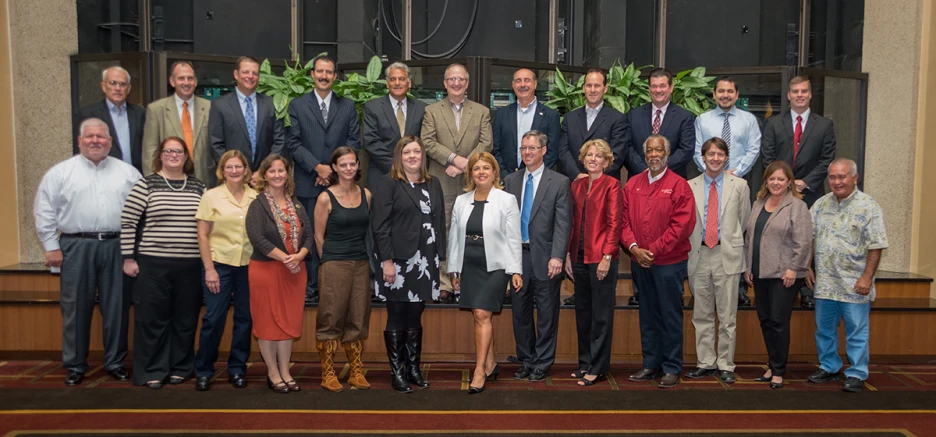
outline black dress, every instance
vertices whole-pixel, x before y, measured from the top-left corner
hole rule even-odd
[[[461,275],[460,308],[481,309],[496,312],[501,311],[509,279],[504,269],[488,272],[483,237],[483,221],[484,207],[487,201],[474,201],[474,206],[466,225],[466,237]],[[470,236],[481,236],[482,238],[475,239]]]
[[[438,299],[440,291],[439,276],[440,261],[437,248],[437,234],[432,224],[431,210],[433,206],[430,201],[428,188],[425,182],[415,184],[411,182],[404,184],[414,199],[419,199],[422,226],[420,232],[420,247],[410,259],[392,259],[397,274],[395,282],[391,284],[384,281],[381,274],[375,275],[377,295],[382,301],[409,302],[418,302]]]

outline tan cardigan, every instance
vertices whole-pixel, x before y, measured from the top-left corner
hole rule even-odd
[[[760,247],[753,248],[754,229],[758,216],[764,208],[767,198],[757,200],[753,205],[751,214],[748,218],[745,235],[745,249],[747,272],[752,272],[752,258],[753,250],[760,250],[759,278],[781,278],[787,268],[794,270],[798,279],[806,276],[812,248],[813,227],[810,214],[805,202],[793,196],[789,191],[768,219],[761,236]]]

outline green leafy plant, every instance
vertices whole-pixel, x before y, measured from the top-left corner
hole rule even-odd
[[[681,71],[674,76],[674,89],[672,97],[673,102],[691,112],[697,116],[714,108],[714,101],[712,97],[714,76],[705,76],[706,68],[701,66],[691,70]]]
[[[582,75],[575,85],[568,82],[563,74],[557,67],[553,82],[546,94],[551,99],[543,103],[548,107],[552,108],[562,114],[564,114],[585,105],[584,93],[582,87],[586,75]]]
[[[336,95],[350,99],[355,102],[356,108],[360,119],[363,120],[363,105],[370,100],[387,95],[390,92],[386,85],[386,79],[379,79],[383,68],[381,60],[378,56],[373,56],[370,60],[366,70],[365,75],[354,73],[349,74],[345,80],[336,80],[333,89]]]

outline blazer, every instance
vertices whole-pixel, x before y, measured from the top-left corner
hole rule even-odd
[[[423,216],[420,204],[420,200],[412,196],[407,182],[394,179],[389,175],[376,176],[376,191],[372,192],[371,225],[378,262],[395,259],[409,259],[425,244],[420,238]],[[446,254],[446,240],[444,200],[441,185],[436,177],[426,182],[431,206],[430,210],[431,222],[435,232],[435,240],[440,261],[444,261]]]
[[[501,178],[505,179],[507,175],[525,167],[522,161],[518,164],[518,151],[519,145],[517,139],[519,135],[527,132],[517,133],[518,126],[517,111],[518,103],[514,102],[496,111],[492,125],[493,133],[493,144],[492,153],[501,169]],[[558,158],[560,131],[560,117],[557,112],[538,101],[535,110],[531,126],[531,130],[537,130],[547,135],[547,147],[544,162],[547,169],[553,168]]]
[[[595,264],[601,262],[603,255],[611,255],[612,260],[617,260],[619,255],[619,248],[618,241],[622,233],[623,217],[623,193],[619,180],[605,174],[594,181],[589,193],[589,178],[583,178],[573,181],[570,188],[572,209],[572,225],[569,244],[569,253],[573,262],[577,262],[580,236],[580,231],[584,220],[584,264]],[[587,196],[588,203],[584,204]]]
[[[285,244],[279,233],[273,213],[262,191],[248,208],[245,224],[247,234],[253,249],[250,259],[260,261],[273,261],[267,256],[275,247],[287,253]],[[289,199],[294,205],[301,226],[299,243],[301,248],[307,248],[310,255],[313,251],[314,239],[311,222],[308,215],[302,205],[296,198]]]
[[[829,166],[835,157],[836,142],[832,120],[820,116],[811,111],[802,134],[800,147],[794,164],[793,157],[793,140],[794,136],[793,119],[788,109],[781,116],[768,118],[761,140],[762,161],[765,169],[775,160],[783,160],[792,167],[795,179],[802,179],[807,185],[809,190],[804,193],[804,200],[809,207],[820,197],[825,194],[825,182]]]
[[[769,218],[763,230],[759,247],[753,247],[754,228],[758,216],[766,204],[766,198],[755,201],[746,226],[745,239],[745,248],[747,271],[752,272],[752,259],[753,250],[759,250],[759,278],[781,278],[786,269],[793,269],[798,279],[806,276],[809,266],[812,250],[813,225],[811,216],[805,203],[788,192]]]
[[[564,172],[571,180],[575,180],[578,174],[587,173],[584,166],[578,159],[581,148],[586,141],[594,139],[603,139],[609,143],[614,159],[605,173],[620,180],[620,171],[623,165],[627,146],[626,141],[630,127],[626,117],[608,104],[604,104],[593,123],[590,130],[586,129],[587,121],[585,106],[568,113],[562,121],[560,135],[559,156]]]
[[[80,126],[83,121],[89,118],[98,118],[105,122],[108,126],[113,145],[108,155],[123,160],[123,154],[113,121],[106,102],[102,101],[80,108],[73,119],[73,156],[80,153],[77,139],[80,133]],[[146,112],[141,106],[126,102],[131,144],[130,144],[132,166],[145,175],[152,172],[144,170],[142,156],[142,146]]]
[[[552,257],[563,262],[568,251],[569,235],[571,231],[571,210],[569,194],[570,182],[568,178],[545,167],[534,196],[530,214],[529,231],[530,254],[532,261],[532,276],[542,281],[548,281],[548,262]],[[515,171],[504,179],[505,190],[517,198],[518,208],[522,209],[522,199],[526,171]]]
[[[483,216],[484,246],[488,272],[504,269],[507,274],[522,274],[522,247],[520,231],[520,213],[514,196],[500,189],[490,190]],[[453,206],[449,236],[447,265],[449,273],[462,271],[462,267],[466,234],[465,228],[474,206],[473,202],[474,190],[457,196]]]
[[[746,265],[744,259],[744,241],[743,232],[746,226],[751,211],[750,190],[745,180],[723,172],[722,193],[719,199],[720,231],[720,252],[725,275],[730,275],[743,273]],[[705,183],[704,174],[696,177],[688,182],[695,200],[696,210],[696,218],[695,225],[690,236],[691,249],[688,260],[688,275],[694,274],[703,250],[703,240],[705,232],[703,222],[706,216],[705,203],[705,192],[710,189]]]
[[[360,123],[355,105],[352,100],[340,97],[332,93],[327,122],[323,119],[316,95],[314,91],[290,102],[288,109],[291,126],[287,129],[286,148],[295,162],[294,173],[297,198],[315,198],[322,192],[324,188],[314,185],[318,174],[314,168],[320,164],[330,165],[332,152],[340,146],[349,146],[356,151],[360,149]]]
[[[271,153],[283,154],[285,139],[283,120],[277,120],[272,98],[264,94],[256,93],[256,156],[252,153],[246,124],[236,92],[231,92],[213,101],[210,108],[208,126],[209,138],[212,154],[216,162],[220,160],[221,156],[228,150],[239,150],[247,157],[252,171],[258,170],[260,163]]]
[[[690,112],[670,101],[661,122],[659,133],[668,139],[670,143],[670,154],[667,164],[668,168],[685,179],[687,175],[687,165],[691,162],[694,151],[695,135],[694,126],[695,116]],[[652,122],[655,115],[655,109],[652,103],[647,103],[631,110],[626,115],[630,128],[628,133],[624,166],[627,170],[629,179],[647,169],[643,144],[652,133]]]
[[[142,160],[145,174],[152,173],[153,155],[158,150],[160,142],[168,137],[173,136],[184,138],[179,112],[174,95],[152,102],[147,106],[142,151]],[[217,162],[212,153],[208,137],[208,122],[211,102],[203,98],[194,97],[194,102],[189,111],[193,121],[193,140],[192,149],[195,168],[195,176],[209,188],[214,187],[217,183],[216,173]]]
[[[384,180],[379,176],[388,174],[391,169],[395,147],[401,138],[394,109],[395,102],[391,102],[392,97],[387,96],[374,99],[363,105],[363,127],[362,132],[363,138],[362,147],[368,154],[370,159],[368,173],[368,188],[376,193],[378,184]],[[404,127],[404,134],[420,136],[426,104],[419,100],[407,96],[406,103],[406,119]]]
[[[421,131],[428,158],[428,172],[434,177],[439,177],[444,193],[457,193],[463,191],[465,185],[463,176],[452,178],[445,173],[448,159],[451,153],[467,158],[474,153],[484,151],[489,153],[492,149],[492,132],[489,108],[465,98],[462,112],[461,129],[457,129],[449,98],[443,98],[442,100],[426,107]]]

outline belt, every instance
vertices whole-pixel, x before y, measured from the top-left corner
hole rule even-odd
[[[63,233],[61,237],[83,238],[87,239],[106,240],[114,239],[120,237],[120,232],[82,232],[80,233]]]
[[[476,241],[480,239],[484,239],[482,235],[472,234],[470,235],[466,235],[466,240],[469,240]]]

